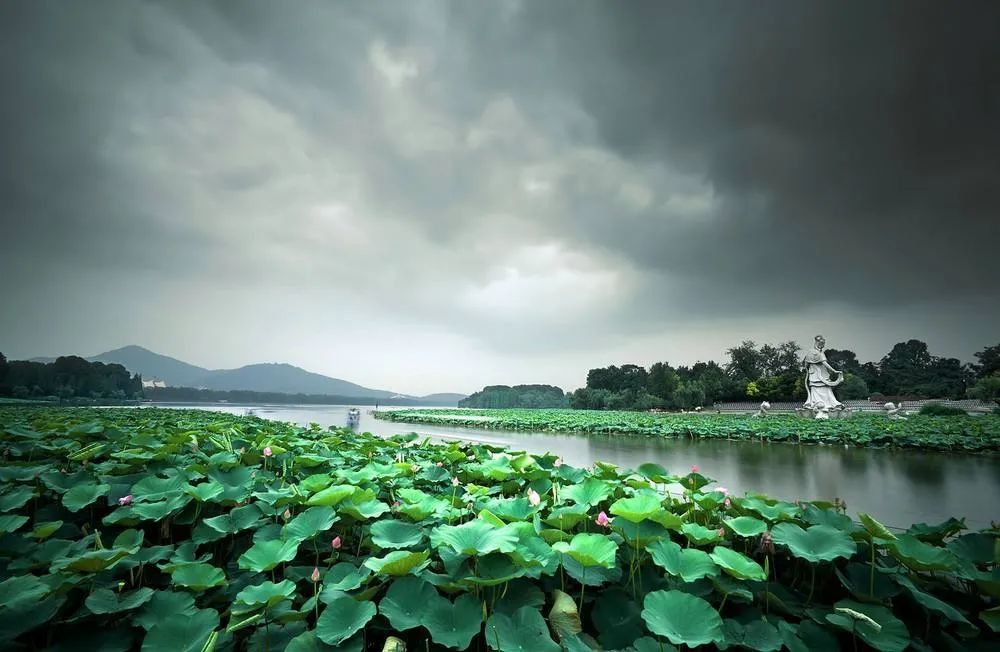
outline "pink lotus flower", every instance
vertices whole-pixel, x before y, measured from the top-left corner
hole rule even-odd
[[[440,461],[436,463],[436,466],[440,468],[443,467],[443,462]]]
[[[699,471],[699,466],[696,464],[691,466],[691,473],[698,473]]]
[[[538,506],[541,500],[539,494],[534,490],[529,488],[527,495],[529,502],[532,506]]]
[[[553,465],[555,468],[559,468],[563,465],[563,461],[561,457],[559,457],[554,461]]]
[[[730,493],[728,489],[724,487],[719,487],[715,490],[721,493],[725,496],[729,496],[729,492]]]
[[[287,520],[291,518],[291,513],[290,511],[287,507],[283,514],[284,521],[285,520]]]
[[[335,536],[331,543],[332,549],[337,550],[342,547],[342,541],[340,535]]]
[[[731,499],[727,496],[724,501],[723,505],[725,509],[730,509],[731,507]]]
[[[724,538],[725,536],[725,531],[724,529],[720,527],[717,531],[717,535],[721,538]]]
[[[310,577],[311,581],[315,583],[319,581],[320,579],[320,574],[318,568],[319,567],[314,567],[314,569]]]
[[[610,527],[611,521],[605,512],[601,511],[598,515],[595,521],[599,526],[604,527]]]
[[[451,481],[451,483],[453,487],[457,487],[459,485],[459,481],[457,477],[453,477]]]
[[[118,504],[121,506],[127,506],[132,504],[133,499],[133,495],[127,495],[118,499]]]
[[[273,453],[272,454],[272,450],[270,446],[268,446],[264,448],[262,452],[264,457],[271,457]]]

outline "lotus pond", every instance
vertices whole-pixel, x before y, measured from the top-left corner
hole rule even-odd
[[[552,432],[611,433],[677,438],[750,440],[820,444],[845,444],[864,447],[890,447],[941,451],[1000,452],[1000,417],[993,415],[946,417],[913,415],[904,420],[890,420],[882,414],[855,414],[852,419],[812,420],[790,415],[773,415],[760,419],[751,415],[715,414],[681,414],[613,411],[544,409],[400,409],[376,412],[377,418],[406,423]]]
[[[485,444],[431,444],[412,435],[389,438],[201,411],[1,407],[0,417],[0,637],[9,649],[197,651],[222,650],[495,650],[501,652],[620,650],[648,652],[687,647],[812,650],[996,649],[1000,641],[1000,533],[996,528],[970,533],[957,519],[893,532],[865,514],[849,516],[840,505],[819,502],[793,503],[754,494],[730,497],[697,469],[667,470],[651,463],[632,470],[599,463],[590,469],[575,468],[550,455],[518,454]]]

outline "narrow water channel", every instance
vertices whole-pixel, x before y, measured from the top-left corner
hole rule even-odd
[[[786,444],[711,440],[695,441],[652,438],[623,435],[597,435],[518,432],[397,423],[375,420],[364,408],[358,429],[382,436],[413,431],[442,440],[462,440],[486,442],[535,453],[553,452],[574,466],[588,466],[597,460],[633,469],[644,462],[655,462],[674,472],[685,472],[696,463],[702,472],[733,492],[756,491],[787,500],[839,499],[846,501],[849,513],[866,512],[893,527],[905,527],[918,522],[937,523],[952,516],[965,518],[970,528],[987,527],[991,521],[1000,521],[1000,456],[986,456]],[[184,405],[172,404],[161,407],[206,409],[244,415],[250,409],[259,417],[305,425],[314,421],[324,426],[345,425],[347,406]]]

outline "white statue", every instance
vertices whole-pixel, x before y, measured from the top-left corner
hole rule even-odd
[[[807,409],[816,411],[816,418],[828,418],[827,411],[832,410],[843,410],[844,406],[835,396],[833,388],[842,383],[844,379],[843,372],[835,369],[828,363],[824,353],[825,341],[822,335],[816,335],[813,349],[804,356],[802,363],[805,373],[805,384],[808,398],[803,406]],[[837,378],[833,379],[834,374]]]
[[[772,407],[768,401],[763,401],[760,405],[758,412],[753,417],[761,418],[765,417],[769,414],[768,410]]]
[[[898,407],[892,402],[886,402],[883,407],[886,411],[888,418],[894,420],[908,420],[902,413],[902,402]]]

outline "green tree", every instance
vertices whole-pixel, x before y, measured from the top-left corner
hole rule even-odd
[[[761,394],[756,382],[751,381],[746,384],[746,393],[747,397],[753,399],[757,397]]]
[[[674,406],[683,409],[691,409],[695,407],[704,405],[706,401],[706,394],[700,383],[696,381],[681,382],[674,394]]]
[[[968,390],[968,395],[974,398],[985,401],[995,401],[1000,400],[1000,370],[988,376],[984,376],[977,381],[975,385]]]
[[[987,347],[980,351],[974,354],[979,362],[972,366],[977,378],[983,378],[991,376],[1000,371],[1000,344]]]
[[[842,400],[858,400],[868,398],[869,394],[869,389],[864,379],[858,375],[847,373],[845,375],[844,382],[840,385],[839,390]]]
[[[652,365],[649,370],[647,380],[647,387],[648,393],[661,399],[667,402],[671,400],[676,389],[679,383],[679,378],[676,372],[668,363],[662,362],[657,362]]]
[[[745,340],[740,345],[730,348],[726,352],[729,357],[729,361],[726,366],[726,371],[734,378],[747,382],[759,379],[764,372],[764,357],[753,340]]]

